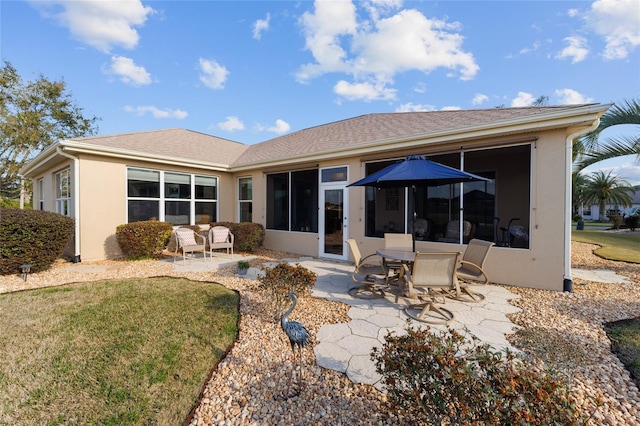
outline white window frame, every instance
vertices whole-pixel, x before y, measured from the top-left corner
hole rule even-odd
[[[44,178],[40,178],[39,180],[38,178],[38,194],[39,198],[38,203],[38,209],[42,211],[44,210]]]
[[[249,204],[252,211],[252,205],[253,199],[252,201],[253,187],[252,189],[253,180],[251,176],[241,177],[238,180],[238,222],[242,222],[242,210],[243,203]],[[250,198],[242,199],[241,183],[243,180],[248,181],[251,187],[251,194]]]
[[[68,168],[55,173],[56,195],[56,213],[71,217],[71,187],[70,168]]]

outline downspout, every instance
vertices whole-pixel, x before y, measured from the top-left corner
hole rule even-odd
[[[57,154],[67,158],[73,160],[73,190],[72,194],[74,194],[74,217],[75,221],[74,236],[74,256],[72,260],[73,263],[77,263],[81,262],[80,249],[80,218],[79,195],[79,159],[65,152],[59,145],[56,149]]]
[[[598,117],[590,127],[575,132],[568,135],[565,144],[566,169],[565,182],[565,225],[564,242],[565,246],[564,255],[564,270],[563,291],[568,292],[572,292],[573,283],[571,277],[571,233],[572,229],[571,224],[572,216],[572,179],[573,143],[575,139],[593,131],[599,126],[600,118]]]

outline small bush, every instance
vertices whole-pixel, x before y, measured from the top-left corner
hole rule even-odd
[[[545,425],[552,424],[573,425],[580,424],[586,419],[581,419],[570,398],[570,389],[565,380],[547,373],[527,369],[526,364],[513,353],[494,351],[488,344],[478,345],[476,337],[470,341],[459,333],[451,329],[438,334],[431,332],[429,328],[418,330],[408,328],[405,336],[396,336],[389,333],[382,348],[374,348],[371,355],[375,362],[377,372],[383,376],[383,382],[387,390],[387,408],[396,411],[405,424],[465,424],[484,425],[507,424]]]
[[[128,257],[148,257],[160,255],[166,246],[172,233],[173,228],[170,223],[150,220],[152,221],[143,221],[120,225],[116,228],[116,239],[124,255]]]
[[[612,227],[615,229],[620,229],[624,222],[624,220],[623,216],[619,215],[613,215],[609,217],[612,224]]]
[[[627,216],[624,220],[625,226],[632,231],[634,231],[639,228],[640,228],[640,215],[636,214],[629,216]]]
[[[310,289],[316,282],[317,274],[298,264],[294,266],[287,263],[280,263],[272,268],[263,268],[265,274],[258,278],[259,282],[259,288],[267,292],[272,308],[274,322],[279,321],[281,315],[289,302],[287,295],[292,292],[299,296],[308,293]]]
[[[73,236],[75,221],[71,218],[56,213],[37,210],[0,209],[0,275],[21,273],[20,265],[27,263],[32,265],[31,271],[36,272],[49,269],[54,262],[63,255],[66,247]]]
[[[258,223],[248,222],[235,223],[231,222],[214,222],[209,225],[212,226],[226,226],[234,235],[234,250],[242,252],[252,252],[256,247],[261,247],[264,241],[265,233],[264,226]]]

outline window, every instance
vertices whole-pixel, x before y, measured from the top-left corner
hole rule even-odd
[[[240,178],[238,182],[239,206],[239,222],[252,222],[252,178],[246,177],[248,178]]]
[[[39,210],[44,210],[44,179],[40,178],[42,179],[38,179],[38,192],[39,196],[38,207]]]
[[[305,170],[300,171],[271,174],[267,176],[267,207],[266,228],[270,229],[290,231],[317,232],[318,228],[318,170]]]
[[[56,190],[56,212],[63,215],[67,216],[71,216],[70,205],[71,199],[70,176],[70,170],[66,169],[55,174]]]
[[[128,223],[160,218],[160,172],[158,171],[128,168],[127,172],[128,188]]]
[[[128,222],[133,222],[154,219],[164,220],[175,225],[206,224],[217,220],[217,178],[215,177],[131,168],[127,168],[128,194],[127,206],[128,212]]]
[[[415,199],[412,192],[406,188],[381,188],[367,187],[365,193],[365,235],[371,237],[382,237],[385,232],[412,232],[411,213],[415,202],[416,220],[416,239],[449,242],[453,242],[447,236],[447,226],[450,221],[459,220],[462,207],[463,220],[471,224],[471,235],[462,240],[466,243],[471,237],[491,241],[500,241],[500,227],[506,227],[511,218],[520,218],[512,224],[522,226],[528,233],[530,209],[530,173],[531,149],[530,145],[517,146],[468,152],[464,153],[465,170],[493,180],[489,182],[475,182],[416,188]],[[429,156],[431,160],[456,168],[460,168],[461,153]],[[369,175],[395,162],[386,161],[365,164],[365,172]],[[464,191],[462,206],[460,201],[461,187]],[[521,247],[528,247],[528,242],[521,242]],[[501,222],[498,216],[503,216]],[[426,227],[426,233],[421,232]]]

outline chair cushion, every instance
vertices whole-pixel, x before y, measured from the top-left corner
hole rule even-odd
[[[227,242],[229,232],[228,229],[215,229],[212,231],[213,235],[213,243],[223,243]]]
[[[198,245],[198,244],[195,239],[193,231],[188,232],[180,231],[182,232],[177,232],[176,234],[180,242],[181,247],[182,246],[187,246]]]

